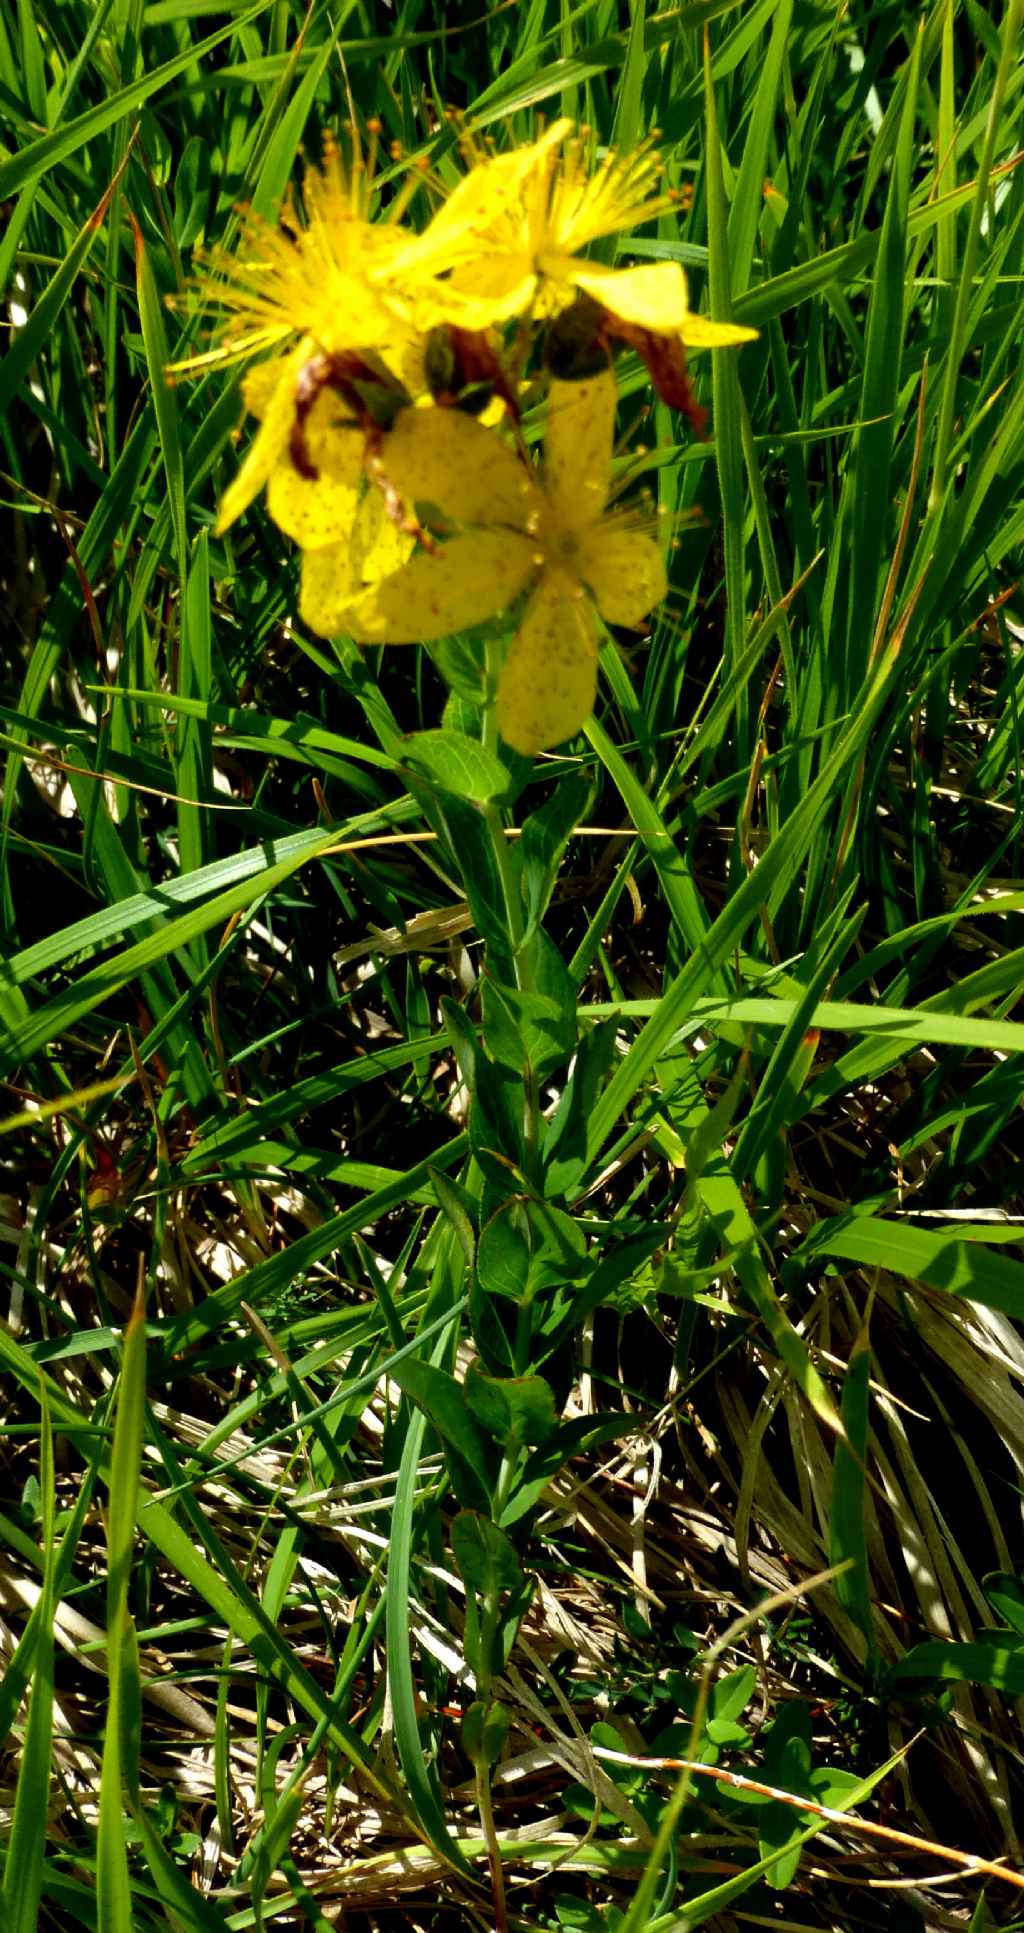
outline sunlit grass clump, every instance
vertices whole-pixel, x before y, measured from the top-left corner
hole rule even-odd
[[[1020,151],[1024,3],[744,0],[204,4],[21,0],[0,21],[3,519],[0,864],[0,1933],[747,1933],[1011,1933],[1024,1891],[1024,1297],[1021,986],[1024,982],[1024,172]]]

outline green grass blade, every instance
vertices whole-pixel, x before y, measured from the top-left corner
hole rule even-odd
[[[139,224],[132,218],[135,253],[136,281],[140,320],[151,394],[165,472],[168,504],[174,536],[178,573],[183,580],[187,573],[187,543],[183,460],[178,409],[178,393],[168,382],[164,373],[170,359],[161,305],[148,248]]]
[[[842,1413],[845,1436],[837,1441],[833,1467],[832,1503],[829,1525],[829,1563],[843,1568],[836,1580],[837,1596],[862,1631],[869,1658],[874,1654],[875,1644],[866,1522],[870,1387],[872,1356],[866,1327],[857,1337],[843,1384]]]
[[[731,298],[744,292],[748,287],[764,197],[763,188],[768,169],[768,158],[778,94],[793,12],[792,0],[782,0],[774,12],[768,48],[762,65],[728,219],[727,240],[727,260]]]
[[[145,1430],[146,1375],[144,1299],[140,1291],[125,1333],[108,1487],[107,1536],[107,1649],[109,1680],[108,1720],[105,1728],[97,1841],[97,1900],[99,1933],[133,1933],[134,1914],[125,1838],[124,1786],[137,1783],[139,1769],[127,1757],[130,1713],[137,1695],[137,1664],[130,1638],[129,1592],[141,1461]]]
[[[742,472],[741,400],[737,351],[716,351],[712,358],[712,384],[715,458],[721,502],[725,571],[725,628],[724,651],[727,677],[742,659],[746,635],[746,511]],[[707,178],[710,308],[716,319],[728,321],[733,315],[731,270],[729,259],[729,222],[710,46],[706,39],[704,57],[706,174]],[[738,744],[746,751],[749,732],[746,693],[743,688],[737,693],[735,728]]]
[[[119,177],[112,183],[77,235],[74,242],[15,337],[13,345],[0,364],[0,413],[5,411],[46,343],[101,230]]]
[[[1024,1266],[984,1246],[993,1236],[991,1224],[983,1223],[974,1231],[959,1222],[957,1235],[937,1234],[922,1228],[865,1215],[851,1215],[846,1220],[826,1221],[817,1227],[800,1251],[801,1258],[825,1254],[889,1272],[1002,1311],[1018,1320],[1024,1316]],[[976,1239],[964,1239],[970,1232]]]
[[[238,18],[221,27],[201,42],[122,88],[63,127],[54,130],[25,147],[18,153],[0,161],[0,197],[5,199],[27,182],[53,169],[107,129],[138,109],[155,94],[266,10],[272,0],[258,0],[256,4]]]
[[[155,933],[86,974],[36,1012],[21,1038],[10,1045],[7,1065],[17,1065],[80,1020],[113,993],[151,965],[163,960],[217,924],[226,923],[235,913],[245,910],[261,892],[267,892],[293,875],[312,854],[300,853],[281,860],[266,869],[261,878],[247,879],[198,908],[166,924]],[[331,834],[324,834],[320,850],[329,846]]]
[[[845,710],[864,676],[889,560],[885,533],[890,514],[890,468],[896,431],[904,331],[904,279],[906,271],[906,228],[913,156],[921,41],[918,35],[909,73],[868,311],[865,358],[854,459],[850,471],[850,566],[849,614],[843,666],[835,665],[836,698]]]
[[[703,993],[715,971],[722,967],[761,908],[771,905],[772,895],[786,888],[814,836],[821,813],[825,809],[836,780],[865,741],[894,676],[891,667],[877,676],[852,724],[843,733],[804,800],[766,850],[754,872],[739,887],[711,927],[699,950],[684,965],[598,1100],[590,1121],[589,1147],[596,1153],[688,1014],[693,1001]]]
[[[1024,24],[1024,0],[1009,0],[1003,16],[1000,55],[992,85],[981,157],[974,186],[968,233],[964,249],[949,342],[946,352],[943,387],[933,460],[930,504],[935,508],[945,494],[949,478],[949,460],[962,358],[966,342],[967,314],[974,290],[974,277],[982,226],[989,204],[989,190],[1004,101],[1019,52]]]
[[[212,790],[213,740],[209,724],[199,710],[190,717],[182,716],[174,737],[174,756],[181,866],[186,875],[200,869],[210,858],[211,837],[210,816],[204,805]],[[209,703],[213,676],[211,599],[207,532],[203,531],[197,538],[190,564],[181,570],[185,586],[178,657],[178,676],[181,693],[201,707]],[[199,968],[207,964],[208,952],[204,939],[196,943],[193,956]]]
[[[45,1389],[40,1387],[40,1486],[42,1513],[42,1590],[32,1618],[35,1627],[29,1707],[6,1851],[2,1900],[6,1933],[36,1933],[42,1885],[50,1793],[54,1687],[53,1605],[56,1558],[54,1479],[52,1429]]]
[[[421,1830],[446,1861],[465,1873],[469,1870],[449,1832],[435,1779],[428,1772],[419,1731],[416,1688],[412,1667],[410,1616],[410,1575],[413,1547],[414,1500],[419,1461],[426,1427],[426,1414],[415,1410],[407,1424],[395,1496],[388,1555],[386,1617],[388,1679],[397,1747],[409,1793]],[[448,1353],[448,1338],[443,1334],[431,1354],[434,1361]]]

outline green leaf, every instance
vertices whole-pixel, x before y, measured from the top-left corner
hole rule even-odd
[[[984,1579],[985,1592],[993,1606],[1011,1627],[1024,1638],[1024,1588],[1015,1576],[997,1573]]]
[[[547,800],[527,816],[523,823],[519,845],[522,870],[522,886],[526,917],[524,940],[529,940],[543,917],[552,894],[563,854],[576,826],[584,819],[593,795],[593,786],[588,774],[574,773],[558,783]]]
[[[716,1680],[712,1691],[709,1706],[711,1719],[729,1721],[736,1720],[746,1708],[756,1687],[757,1673],[754,1665],[744,1665]]]
[[[565,1085],[544,1137],[545,1193],[552,1199],[571,1194],[587,1167],[589,1129],[593,1109],[613,1063],[619,1029],[617,1019],[610,1018],[582,1031],[572,1073]]]
[[[553,1391],[545,1379],[534,1375],[500,1379],[488,1376],[477,1362],[470,1366],[464,1386],[469,1407],[482,1427],[506,1450],[510,1442],[534,1445],[543,1443],[555,1428],[557,1420]]]
[[[0,412],[6,412],[19,386],[42,351],[101,230],[114,189],[113,183],[77,235],[71,247],[32,309],[27,319],[14,336],[12,345],[0,363]],[[0,160],[0,176],[5,165]]]
[[[921,39],[916,35],[907,76],[902,116],[880,237],[867,320],[863,380],[858,412],[860,423],[848,479],[848,511],[850,519],[850,583],[843,671],[843,697],[858,689],[863,678],[888,561],[884,530],[891,513],[890,467],[895,439],[904,332],[904,281],[906,270],[906,228],[914,147],[914,126],[920,70]]]
[[[442,1211],[455,1231],[469,1268],[473,1269],[476,1253],[476,1226],[477,1204],[463,1187],[439,1170],[432,1167],[429,1171],[430,1182]]]
[[[522,1568],[514,1548],[506,1534],[484,1515],[473,1510],[462,1510],[454,1518],[451,1529],[452,1548],[460,1573],[468,1587],[485,1603],[501,1592],[519,1589],[523,1582]]]
[[[165,372],[169,358],[162,308],[147,247],[140,227],[133,219],[136,266],[136,280],[143,339],[152,397],[166,476],[167,498],[174,538],[179,576],[184,580],[188,570],[188,548],[185,505],[185,489],[177,394],[168,382]]]
[[[722,1910],[733,1900],[747,1891],[775,1865],[778,1854],[772,1853],[713,1888],[680,1904],[678,1916],[689,1925],[698,1925]],[[835,1809],[842,1811],[850,1810],[866,1798],[899,1761],[897,1754],[862,1780],[853,1780]],[[827,1820],[815,1819],[793,1837],[802,1846],[827,1827]]]
[[[399,748],[401,756],[436,785],[469,801],[480,803],[502,798],[508,793],[511,781],[509,772],[497,757],[476,740],[461,732],[438,729],[421,731],[402,740]]]
[[[474,1700],[466,1712],[462,1726],[463,1748],[474,1763],[487,1767],[497,1763],[507,1737],[510,1721],[510,1714],[507,1708],[499,1703],[486,1704],[480,1700]]]
[[[765,1783],[795,1794],[810,1794],[811,1760],[810,1708],[805,1701],[795,1700],[783,1706],[768,1731],[763,1779]],[[793,1881],[800,1862],[801,1846],[792,1844],[794,1834],[806,1826],[807,1818],[780,1800],[764,1805],[759,1822],[759,1852],[762,1858],[778,1854],[764,1876],[768,1884],[781,1891]]]
[[[482,1050],[467,1014],[452,1001],[442,1000],[442,1010],[462,1077],[470,1096],[469,1138],[472,1149],[485,1171],[504,1189],[520,1164],[522,1155],[522,1117],[521,1084],[509,1070],[496,1064]]]
[[[529,1219],[523,1204],[511,1199],[501,1205],[481,1230],[477,1261],[477,1276],[480,1286],[487,1294],[504,1296],[518,1303],[523,1297],[528,1283],[532,1251]]]
[[[125,1333],[109,1481],[107,1585],[107,1653],[109,1680],[109,1703],[104,1738],[97,1845],[97,1906],[100,1933],[133,1933],[134,1918],[123,1822],[123,1784],[136,1791],[139,1771],[128,1755],[138,1696],[138,1669],[128,1604],[128,1598],[145,1419],[145,1301],[140,1292]]]
[[[473,1503],[488,1507],[496,1469],[493,1451],[470,1413],[463,1385],[445,1371],[431,1363],[415,1357],[408,1357],[392,1365],[392,1378],[427,1416],[449,1451],[454,1453],[452,1476],[457,1489]]]
[[[725,601],[725,659],[727,672],[734,672],[742,658],[746,635],[746,581],[745,556],[747,500],[743,476],[741,419],[742,411],[738,355],[736,351],[712,357],[712,390],[715,432],[715,458],[721,502]],[[712,314],[726,322],[733,316],[729,245],[729,222],[724,175],[725,165],[718,120],[710,39],[704,41],[706,188],[708,203],[708,279]],[[738,694],[734,721],[742,759],[751,751],[745,690]]]
[[[989,1923],[986,1905],[986,1893],[982,1887],[968,1923],[967,1933],[986,1933]]]
[[[174,191],[174,222],[175,238],[180,249],[187,250],[199,239],[205,228],[210,204],[211,186],[211,171],[208,145],[199,136],[193,135],[184,145],[176,172]]]
[[[901,1683],[924,1679],[985,1685],[1014,1697],[1024,1695],[1024,1639],[1015,1631],[989,1633],[984,1639],[970,1642],[925,1641],[913,1647],[888,1673],[889,1681]]]
[[[568,1013],[564,1003],[542,991],[523,991],[504,985],[489,971],[482,978],[483,1039],[491,1059],[517,1076],[532,1075],[539,1080],[566,1062],[573,1052],[576,1044],[575,1004],[567,978],[566,983],[570,996]]]
[[[636,1420],[628,1416],[596,1414],[559,1422],[540,1447],[534,1449],[527,1460],[515,1490],[501,1514],[502,1524],[510,1525],[518,1521],[532,1509],[555,1476],[573,1456],[633,1433]]]
[[[426,1760],[420,1735],[412,1662],[410,1597],[415,1497],[427,1417],[415,1414],[403,1446],[391,1519],[387,1566],[386,1629],[386,1669],[399,1755],[408,1795],[421,1831],[446,1862],[465,1875],[471,1868],[449,1833],[436,1772]],[[446,1345],[442,1337],[437,1350]]]
[[[495,951],[494,962],[502,962],[503,978],[511,975],[512,942],[510,937],[504,885],[488,825],[479,807],[454,793],[407,773],[409,788],[444,846],[447,866],[461,881],[478,934]],[[509,856],[514,870],[517,859],[513,851]]]

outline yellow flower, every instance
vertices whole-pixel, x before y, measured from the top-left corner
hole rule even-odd
[[[530,595],[500,677],[497,701],[498,728],[507,743],[527,755],[558,744],[575,733],[594,707],[598,651],[598,612],[609,623],[634,626],[665,596],[667,582],[662,553],[636,513],[607,511],[617,390],[613,375],[608,370],[586,381],[550,384],[543,478],[541,483],[494,434],[455,410],[407,411],[386,441],[381,461],[392,485],[437,526],[443,518],[450,533],[434,550],[418,550],[403,567],[354,600],[341,615],[342,626],[362,642],[427,642],[480,623],[497,614],[526,590]]]
[[[677,197],[659,187],[660,161],[649,141],[628,154],[610,153],[591,171],[581,138],[572,135],[572,122],[562,118],[529,148],[479,160],[433,219],[424,235],[395,259],[402,275],[451,273],[447,280],[433,283],[440,315],[475,330],[528,313],[543,320],[560,313],[582,292],[629,325],[678,338],[691,348],[723,346],[750,340],[757,332],[693,315],[689,309],[685,274],[678,263],[663,262],[618,269],[582,258],[579,251],[597,239],[625,232],[674,208]]]
[[[205,366],[229,364],[286,348],[308,335],[322,353],[376,349],[398,359],[414,338],[390,271],[409,239],[397,220],[407,198],[400,193],[383,223],[373,223],[371,215],[373,152],[365,163],[355,142],[351,167],[347,169],[335,141],[327,139],[321,167],[304,168],[301,212],[287,200],[277,228],[252,214],[246,217],[237,251],[213,250],[198,284],[201,294],[226,320],[222,339],[214,348],[174,366],[179,373],[194,373]]]
[[[249,410],[261,425],[239,472],[222,499],[216,530],[225,530],[266,483],[268,511],[280,529],[303,550],[299,614],[319,634],[330,636],[340,628],[340,615],[347,603],[380,576],[397,569],[412,549],[412,537],[399,529],[390,517],[383,492],[367,477],[365,428],[353,419],[347,402],[328,385],[318,389],[307,409],[303,386],[319,368],[316,347],[307,336],[290,355],[257,365],[244,379],[243,390]]]
[[[307,167],[303,183],[303,217],[289,204],[277,229],[255,217],[247,219],[237,251],[212,253],[201,281],[201,292],[220,312],[225,325],[219,344],[174,366],[172,373],[183,374],[260,357],[242,383],[246,406],[262,424],[237,475],[222,501],[216,530],[223,532],[268,484],[268,509],[280,526],[303,546],[338,541],[354,511],[362,468],[363,438],[343,389],[353,355],[365,378],[378,377],[383,388],[417,395],[424,389],[423,338],[413,327],[390,268],[406,243],[396,219],[376,225],[369,220],[373,156],[365,164],[356,145],[348,172],[335,145],[326,144],[322,169]]]
[[[323,544],[340,538],[351,519],[362,476],[365,433],[345,398],[326,380],[316,387],[324,368],[315,343],[307,334],[289,354],[256,365],[242,381],[247,409],[261,424],[237,474],[221,500],[216,527],[219,535],[237,519],[265,485],[268,489],[268,510],[281,529],[301,544]]]

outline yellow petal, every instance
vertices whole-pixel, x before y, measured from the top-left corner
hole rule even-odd
[[[309,465],[340,482],[354,483],[362,472],[365,447],[365,436],[353,413],[350,403],[335,390],[324,387],[316,397],[302,424],[302,440]]]
[[[433,281],[416,292],[413,310],[418,326],[425,330],[446,322],[472,332],[479,332],[535,309],[540,285],[532,270],[518,282],[510,281],[493,294],[479,294],[459,287],[453,278]]]
[[[629,626],[637,625],[666,595],[668,586],[665,566],[661,551],[653,539],[640,531],[616,527],[614,519],[606,519],[584,534],[579,544],[576,560],[580,575],[591,589],[600,611],[607,622]]]
[[[696,349],[727,346],[755,339],[759,332],[742,326],[711,321],[689,310],[685,275],[679,264],[666,262],[616,270],[596,263],[573,261],[572,278],[576,286],[626,323],[660,334],[678,336],[686,346]]]
[[[414,540],[399,529],[388,516],[382,493],[371,488],[361,498],[350,535],[343,541],[321,548],[304,550],[302,562],[299,607],[301,620],[320,635],[331,637],[346,627],[346,615],[353,599],[378,580],[398,570],[408,557]]]
[[[343,626],[355,640],[386,643],[428,642],[472,627],[499,613],[525,588],[536,568],[534,547],[527,539],[508,532],[475,531],[455,538],[433,552],[419,551],[405,566],[353,601],[344,616]]]
[[[438,300],[451,304],[451,320],[465,327],[481,329],[523,314],[532,306],[538,287],[538,277],[530,254],[524,250],[507,248],[486,251],[476,260],[460,265],[440,287]]]
[[[288,444],[296,410],[295,389],[298,374],[309,354],[309,343],[303,342],[289,357],[265,367],[278,369],[278,378],[271,392],[261,398],[265,411],[262,423],[236,476],[221,499],[215,530],[220,535],[237,519],[260,492]],[[269,392],[269,378],[262,378],[263,382]]]
[[[417,398],[427,393],[425,330],[399,327],[396,323],[392,340],[379,351],[381,361],[389,372],[402,384],[410,397]]]
[[[388,514],[383,494],[371,486],[361,502],[352,538],[353,570],[357,591],[372,585],[395,572],[405,563],[414,547],[414,538],[398,526]]]
[[[600,517],[608,498],[617,391],[613,373],[609,370],[577,382],[551,381],[547,407],[544,474],[545,491],[557,519],[571,528],[590,525]]]
[[[383,441],[379,458],[381,473],[409,504],[433,505],[454,522],[505,526],[523,531],[543,512],[542,496],[529,470],[506,443],[472,417],[456,409],[428,408],[403,411],[393,430]]]
[[[596,628],[592,607],[577,581],[559,568],[548,567],[533,594],[502,671],[497,698],[497,723],[502,738],[514,749],[529,756],[556,745],[575,734],[593,709],[597,672]]]
[[[691,313],[679,333],[687,348],[695,350],[733,345],[756,339],[759,332],[755,329],[729,323],[720,323]]]
[[[508,218],[518,216],[522,206],[524,185],[533,172],[546,166],[546,157],[571,131],[571,121],[559,118],[534,144],[480,160],[457,185],[432,220],[419,244],[412,247],[421,263],[433,254],[444,267],[454,245],[485,236],[489,228]],[[396,258],[401,269],[408,264],[412,250]]]
[[[577,287],[605,308],[629,323],[658,333],[677,334],[684,328],[688,314],[686,279],[679,263],[663,262],[619,270],[588,262],[575,261],[573,265],[572,278]]]
[[[285,360],[278,357],[266,360],[250,367],[243,378],[241,388],[247,411],[261,421],[266,417],[283,374]]]
[[[364,482],[365,435],[352,418],[350,405],[333,389],[323,388],[314,398],[299,428],[294,411],[286,447],[281,453],[267,482],[267,509],[280,529],[303,547],[318,548],[345,540],[351,532]],[[309,475],[295,465],[294,442],[300,441]]]
[[[301,621],[319,635],[330,638],[343,628],[345,612],[357,586],[353,581],[351,546],[347,541],[323,548],[303,551],[300,582],[299,613]]]
[[[342,482],[325,474],[312,479],[301,475],[286,453],[272,473],[267,488],[267,509],[277,526],[304,549],[315,549],[336,544],[349,538],[355,518],[359,499],[357,482]]]

